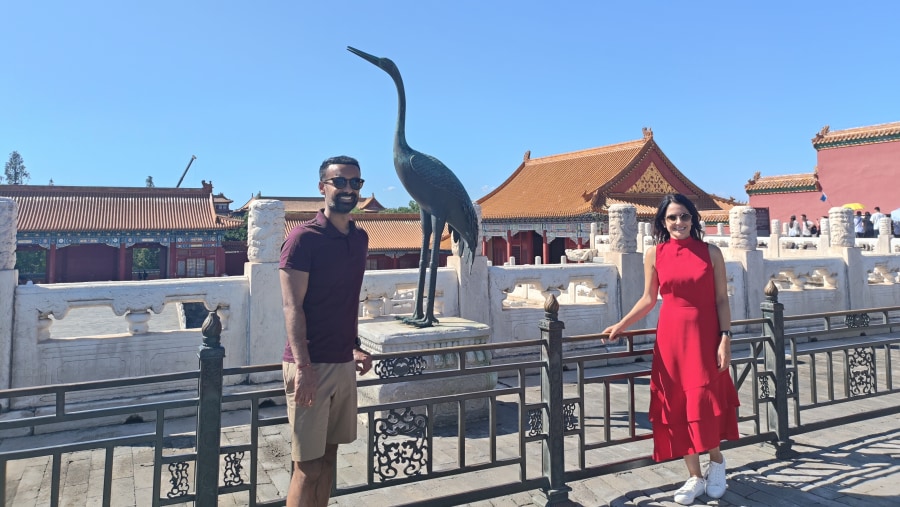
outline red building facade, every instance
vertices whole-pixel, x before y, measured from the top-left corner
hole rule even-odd
[[[77,282],[219,276],[225,272],[225,253],[221,243],[226,231],[241,226],[240,221],[216,215],[211,184],[204,183],[203,188],[90,187],[17,185],[0,185],[0,196],[15,200],[18,205],[17,238],[17,267],[22,278],[38,283]]]
[[[792,214],[799,219],[802,213],[810,219],[817,219],[827,215],[830,208],[852,203],[861,203],[871,213],[877,205],[885,215],[900,207],[900,195],[894,187],[900,173],[900,122],[885,124],[834,131],[826,126],[811,140],[817,154],[817,165],[812,173],[771,176],[762,176],[758,173],[744,186],[749,196],[749,205],[759,209],[768,209],[769,217],[787,222]]]

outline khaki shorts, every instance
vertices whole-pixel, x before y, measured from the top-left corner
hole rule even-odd
[[[324,456],[326,444],[341,444],[354,442],[357,434],[357,401],[356,366],[354,361],[343,363],[315,363],[311,366],[318,373],[319,386],[313,407],[298,407],[294,399],[294,380],[296,373],[296,364],[283,361],[283,370],[288,418],[292,433],[292,460],[296,462],[314,460]]]

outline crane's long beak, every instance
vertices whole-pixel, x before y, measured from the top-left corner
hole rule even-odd
[[[348,46],[347,50],[356,55],[366,60],[375,65],[380,67],[379,62],[380,58],[374,56],[352,47]]]

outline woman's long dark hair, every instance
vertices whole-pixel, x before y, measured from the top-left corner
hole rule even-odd
[[[668,194],[662,200],[659,205],[654,221],[654,227],[653,236],[657,244],[670,240],[670,235],[666,227],[666,214],[668,206],[673,203],[679,204],[685,207],[692,216],[691,223],[690,236],[695,239],[702,240],[704,233],[700,225],[699,217],[699,213],[696,207],[688,198],[681,194]]]

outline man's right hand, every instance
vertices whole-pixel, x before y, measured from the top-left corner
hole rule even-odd
[[[302,368],[297,368],[294,380],[295,385],[294,398],[298,406],[305,407],[309,407],[313,405],[315,401],[318,384],[318,376],[314,368],[311,364]]]

